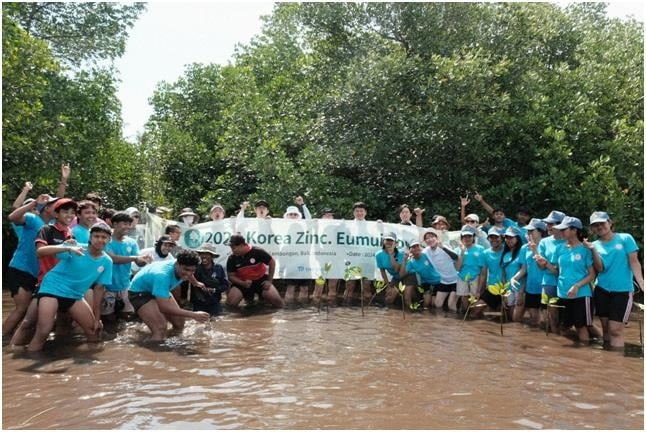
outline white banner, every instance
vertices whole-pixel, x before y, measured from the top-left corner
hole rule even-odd
[[[360,266],[363,277],[370,279],[381,278],[375,262],[375,253],[381,249],[383,234],[394,233],[397,237],[397,247],[402,250],[407,250],[411,241],[416,240],[420,241],[425,229],[416,227],[389,223],[318,219],[307,220],[267,219],[246,218],[240,221],[230,218],[217,222],[207,222],[188,227],[181,223],[162,219],[149,212],[144,230],[145,234],[146,246],[152,246],[152,242],[162,234],[165,226],[171,223],[177,223],[182,229],[180,245],[185,248],[196,249],[203,243],[212,243],[221,255],[216,261],[226,267],[226,261],[231,252],[226,244],[233,233],[243,234],[248,244],[262,248],[274,257],[277,263],[275,278],[315,279],[320,276],[331,278],[343,278],[346,268],[352,266]],[[443,243],[454,250],[458,245],[459,232],[443,232]],[[331,270],[326,274],[323,270],[326,263],[331,263]]]

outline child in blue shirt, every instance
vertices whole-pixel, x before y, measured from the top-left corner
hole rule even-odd
[[[44,276],[37,295],[38,303],[38,320],[35,333],[27,348],[28,351],[40,351],[54,325],[57,312],[69,312],[70,316],[78,323],[85,333],[89,342],[97,342],[100,338],[100,333],[103,327],[100,318],[100,304],[97,300],[92,307],[86,303],[83,297],[84,293],[94,284],[103,286],[110,282],[112,275],[112,259],[103,251],[111,236],[111,228],[102,222],[93,226],[90,231],[90,242],[86,247],[65,245],[55,246],[44,246],[39,249],[41,255],[46,254],[56,255],[60,262]]]
[[[431,262],[427,255],[422,253],[423,249],[418,241],[412,241],[409,246],[409,254],[405,254],[400,270],[400,275],[405,286],[404,295],[404,305],[409,310],[417,287],[420,287],[423,291],[424,307],[429,308],[431,304],[433,292],[432,289],[433,285],[439,284],[442,278]]]
[[[396,249],[396,235],[392,233],[384,235],[382,249],[375,254],[376,266],[380,271],[384,282],[388,284],[385,293],[385,300],[386,304],[392,304],[397,299],[398,293],[397,284],[401,279],[399,273],[404,257],[404,252]]]

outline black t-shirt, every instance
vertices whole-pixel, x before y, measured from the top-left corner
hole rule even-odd
[[[227,272],[235,274],[235,276],[243,280],[257,280],[266,274],[269,263],[274,259],[263,249],[255,247],[251,247],[251,249],[245,254],[241,256],[233,255],[229,256],[227,263]]]

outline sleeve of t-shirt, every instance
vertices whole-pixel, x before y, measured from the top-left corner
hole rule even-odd
[[[257,251],[257,257],[259,261],[265,263],[265,264],[269,264],[273,258],[272,258],[270,254],[265,251],[265,250],[258,248]]]
[[[30,228],[34,228],[36,225],[36,218],[39,217],[34,214],[30,212],[28,212],[24,214],[24,221],[25,219],[24,227],[29,229]]]
[[[381,263],[381,252],[377,252],[375,255],[375,259],[376,265],[378,269],[382,269],[384,268]]]
[[[623,237],[622,242],[624,246],[624,248],[627,254],[638,251],[640,249],[639,248],[634,239],[632,235],[626,233]]]
[[[414,273],[415,271],[414,266],[413,268],[413,263],[412,261],[408,261],[406,264],[406,272],[409,273]]]
[[[110,285],[112,282],[112,276],[113,264],[112,259],[106,256],[107,259],[103,259],[103,270],[95,283],[102,285]]]
[[[509,218],[505,218],[503,224],[504,227],[517,226],[518,226],[517,222]]]
[[[519,264],[523,265],[527,265],[527,249],[528,249],[526,245],[522,246],[519,252],[518,259]]]
[[[232,257],[230,257],[227,259],[226,268],[227,272],[230,273],[235,273],[236,271],[235,266],[233,262]]]
[[[47,245],[49,244],[48,235],[47,236],[48,232],[47,226],[44,226],[39,229],[35,241],[36,244],[42,244]]]
[[[586,268],[589,267],[593,265],[593,260],[592,253],[589,249],[585,248],[585,262]]]

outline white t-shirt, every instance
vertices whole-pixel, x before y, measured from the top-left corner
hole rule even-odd
[[[453,261],[449,255],[440,247],[435,248],[434,251],[429,245],[423,251],[427,256],[441,277],[441,284],[450,284],[457,283],[459,277]]]

